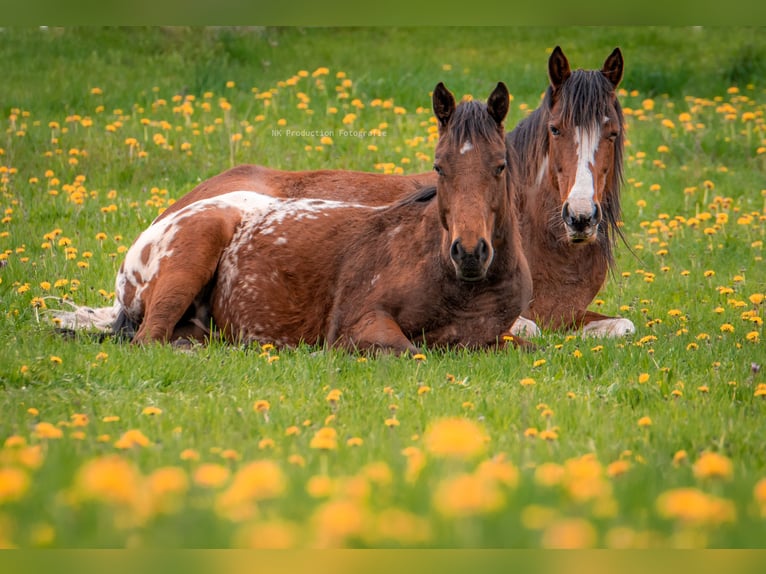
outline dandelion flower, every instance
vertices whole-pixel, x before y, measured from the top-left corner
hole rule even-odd
[[[424,441],[426,449],[429,453],[437,457],[444,458],[470,459],[484,452],[487,440],[486,434],[478,424],[468,419],[462,418],[445,418],[436,421],[429,426],[424,435]]]
[[[319,429],[312,438],[310,444],[310,448],[322,450],[337,450],[337,432],[334,428],[325,426]]]
[[[652,425],[652,421],[650,417],[646,416],[639,418],[638,423],[639,427],[646,428],[646,427],[650,427]]]
[[[205,463],[197,467],[193,474],[193,482],[199,486],[207,488],[217,488],[223,485],[229,479],[230,473],[229,469],[222,465],[214,463]]]
[[[265,412],[269,411],[270,407],[270,405],[269,401],[265,400],[259,400],[255,402],[253,406],[253,410],[257,412]]]
[[[162,411],[160,408],[153,406],[147,406],[142,410],[142,414],[145,415],[150,416],[154,416],[158,415],[162,413]]]
[[[713,478],[730,479],[733,474],[733,466],[730,459],[717,453],[711,452],[704,452],[693,465],[693,472],[696,477],[704,479],[709,478]]]
[[[436,487],[433,496],[433,504],[437,511],[445,517],[461,517],[485,514],[497,511],[505,504],[505,498],[494,480],[490,480],[478,475],[464,473],[443,479]]]

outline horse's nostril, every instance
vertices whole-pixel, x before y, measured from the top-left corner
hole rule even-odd
[[[482,238],[479,241],[474,251],[474,254],[479,261],[483,264],[488,260],[490,253],[489,244]]]
[[[602,218],[602,210],[599,203],[595,203],[592,217],[592,221],[593,225],[600,223],[600,222]]]
[[[465,255],[465,251],[460,240],[461,239],[457,239],[451,244],[450,255],[454,262],[460,262]]]
[[[572,218],[569,211],[569,206],[568,202],[565,202],[562,207],[561,216],[565,223],[569,225],[573,224],[572,223]]]

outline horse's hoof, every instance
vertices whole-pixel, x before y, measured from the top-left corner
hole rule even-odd
[[[541,331],[534,321],[519,316],[510,329],[512,335],[520,337],[536,337],[541,335]]]
[[[583,336],[609,337],[621,337],[635,333],[635,325],[629,319],[619,318],[604,319],[588,323],[583,328]]]

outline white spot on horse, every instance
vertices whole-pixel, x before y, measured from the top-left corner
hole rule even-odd
[[[380,278],[380,274],[376,274],[372,279],[370,283],[371,287],[372,287],[377,283]]]
[[[511,334],[520,337],[535,337],[541,335],[541,331],[534,321],[519,316],[510,329]]]
[[[459,151],[461,155],[465,154],[473,149],[473,146],[470,140],[466,140],[463,144]]]
[[[281,236],[274,241],[274,245],[280,246],[278,245],[283,245],[287,244],[288,241],[286,237],[282,236]]]
[[[620,337],[635,333],[635,325],[629,319],[617,317],[590,322],[583,327],[583,335],[602,337]]]
[[[549,158],[547,154],[546,154],[540,164],[540,167],[537,174],[536,179],[536,186],[540,186],[542,183],[548,172],[549,164]]]
[[[574,183],[568,195],[569,211],[574,215],[584,215],[589,217],[593,213],[595,189],[594,178],[591,170],[599,144],[600,126],[591,126],[589,127],[576,127],[575,132],[575,141],[578,159]]]

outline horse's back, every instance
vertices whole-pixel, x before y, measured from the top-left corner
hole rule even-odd
[[[281,198],[291,199],[312,198],[363,203],[367,205],[385,205],[406,197],[422,188],[435,185],[435,176],[431,172],[411,175],[394,175],[346,170],[285,171],[257,165],[245,164],[230,169],[205,180],[179,199],[158,217],[157,221],[195,202],[237,191],[249,191]]]

